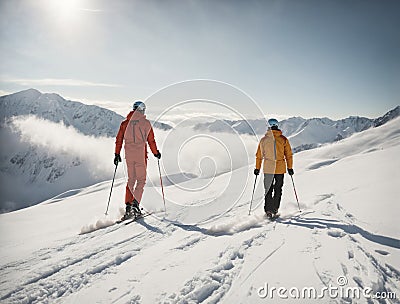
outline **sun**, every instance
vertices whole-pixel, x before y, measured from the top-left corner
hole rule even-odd
[[[42,0],[45,8],[48,19],[56,32],[64,34],[76,34],[81,24],[82,20],[82,7],[84,0]]]
[[[81,1],[79,0],[47,0],[47,5],[50,11],[50,12],[53,16],[61,21],[71,22],[72,21],[79,15],[79,5]]]

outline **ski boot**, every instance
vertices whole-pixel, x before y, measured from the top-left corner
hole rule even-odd
[[[274,210],[272,215],[272,219],[277,219],[280,215],[278,212],[278,210]]]
[[[124,215],[121,219],[121,221],[123,221],[131,218],[134,217],[134,212],[131,204],[127,203],[129,204],[126,204],[126,211]]]
[[[278,210],[268,211],[270,210],[266,211],[266,217],[270,220],[272,221],[277,219],[280,215],[278,212]]]
[[[132,210],[135,218],[138,217],[142,216],[142,213],[140,209],[138,201],[135,198],[132,203]]]

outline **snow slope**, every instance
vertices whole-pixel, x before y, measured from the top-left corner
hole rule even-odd
[[[71,191],[32,207],[0,215],[0,302],[5,303],[261,303],[269,302],[278,303],[399,303],[400,287],[400,237],[398,228],[399,208],[398,204],[399,188],[400,119],[397,118],[380,127],[361,132],[339,142],[295,155],[295,182],[301,202],[302,213],[298,213],[290,178],[286,176],[280,218],[272,223],[263,217],[261,182],[257,185],[252,214],[247,216],[253,181],[247,183],[243,194],[230,211],[219,216],[211,209],[196,209],[195,204],[204,199],[211,198],[223,205],[237,199],[237,193],[225,193],[215,197],[214,187],[223,186],[230,174],[223,174],[214,179],[211,185],[182,197],[182,206],[173,205],[168,198],[173,197],[178,188],[173,185],[166,187],[168,213],[164,215],[159,186],[148,184],[143,200],[143,207],[156,213],[129,225],[111,225],[112,221],[120,216],[124,192],[124,180],[118,180],[113,193],[109,217],[103,216],[111,182],[104,182],[75,191]],[[283,299],[275,294],[263,298],[266,286],[285,289],[311,287],[319,291],[330,286],[337,287],[346,280],[344,287],[371,288],[372,292],[395,292],[397,299],[367,299],[361,295],[360,299],[344,295],[335,298],[301,299]],[[245,180],[252,166],[234,170]],[[190,188],[201,180],[192,179],[183,183]],[[149,159],[149,168],[157,171],[155,160]],[[191,215],[196,214],[197,225]]]

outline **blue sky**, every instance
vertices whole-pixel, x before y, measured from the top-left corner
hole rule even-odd
[[[327,0],[237,1],[182,1],[20,0],[0,0],[0,58],[1,62],[0,89],[3,94],[33,87],[45,92],[54,92],[78,100],[126,103],[145,98],[161,88],[176,82],[192,79],[214,79],[232,84],[252,96],[265,112],[306,117],[319,116],[339,118],[351,115],[378,116],[399,104],[400,88],[400,1]]]

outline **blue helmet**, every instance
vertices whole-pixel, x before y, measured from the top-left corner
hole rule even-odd
[[[133,110],[138,110],[140,112],[144,113],[146,109],[146,108],[145,104],[141,101],[136,101],[133,105]]]
[[[278,120],[274,118],[272,118],[268,120],[268,123],[270,126],[271,127],[275,126],[278,127]]]

